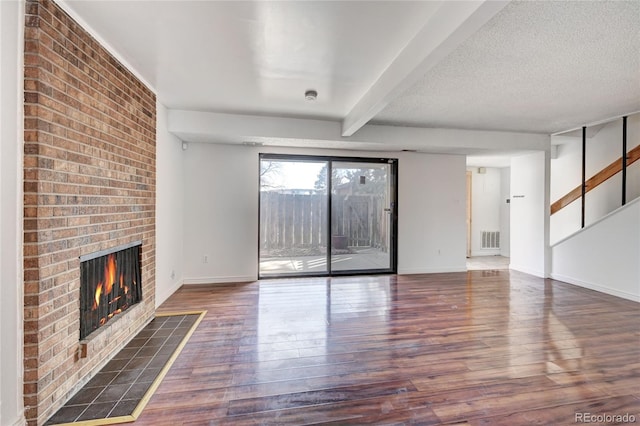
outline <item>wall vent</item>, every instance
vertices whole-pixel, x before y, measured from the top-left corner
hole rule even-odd
[[[500,249],[500,231],[482,231],[482,242],[481,249]]]

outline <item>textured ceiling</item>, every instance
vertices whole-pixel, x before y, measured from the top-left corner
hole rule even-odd
[[[523,131],[549,134],[640,109],[640,2],[564,2],[512,2],[482,28],[379,113],[372,121],[383,124],[435,127]]]

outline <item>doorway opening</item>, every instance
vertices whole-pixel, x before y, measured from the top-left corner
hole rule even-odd
[[[395,273],[397,260],[397,159],[297,156],[260,154],[259,277],[300,276],[320,276],[381,273]]]
[[[467,270],[504,269],[509,267],[510,225],[510,167],[473,167],[467,166],[467,181]]]

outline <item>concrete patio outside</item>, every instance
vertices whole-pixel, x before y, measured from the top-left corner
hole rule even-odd
[[[327,260],[326,255],[311,255],[309,256],[295,256],[263,257],[260,262],[260,272],[261,276],[316,272],[320,274],[327,272]],[[331,263],[332,271],[361,270],[374,270],[385,269],[389,267],[389,254],[374,248],[366,248],[354,253],[332,255]],[[479,256],[467,258],[467,270],[492,270],[509,269],[509,258],[501,256]]]

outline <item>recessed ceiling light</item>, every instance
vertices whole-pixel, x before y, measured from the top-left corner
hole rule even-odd
[[[305,93],[305,99],[308,101],[315,101],[317,98],[318,94],[316,90],[307,90]]]

